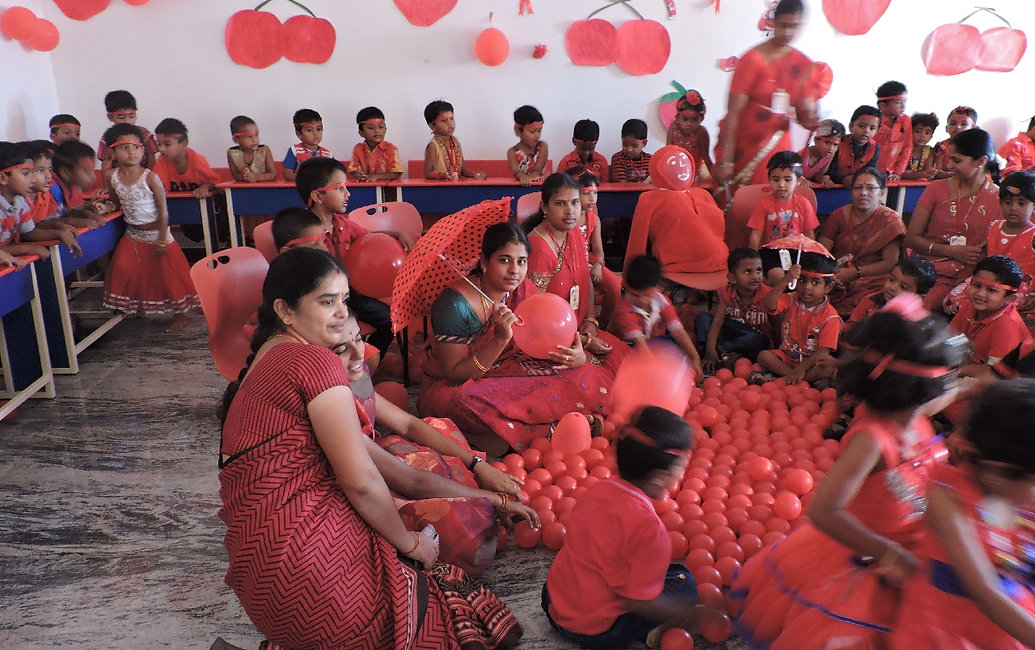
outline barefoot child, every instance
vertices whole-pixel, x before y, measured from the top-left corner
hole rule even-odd
[[[634,416],[632,423],[624,428],[615,445],[619,477],[598,482],[581,498],[571,512],[565,544],[554,559],[542,591],[542,606],[552,627],[563,637],[583,648],[617,648],[633,642],[643,643],[654,628],[676,626],[692,631],[696,623],[695,603],[698,589],[689,569],[680,564],[670,564],[671,540],[650,499],[660,497],[669,485],[683,477],[690,446],[690,428],[680,416],[650,405]]]
[[[126,229],[113,254],[106,276],[103,303],[106,308],[137,315],[173,313],[173,320],[165,332],[173,332],[185,327],[187,312],[201,305],[190,277],[187,260],[170,233],[164,191],[160,178],[142,165],[144,158],[144,146],[135,127],[129,124],[118,124],[105,131],[104,138],[115,166],[105,172],[105,183],[112,201],[123,211]]]

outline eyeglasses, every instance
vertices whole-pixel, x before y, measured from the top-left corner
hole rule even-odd
[[[877,185],[852,185],[852,191],[863,192],[880,192],[883,188]]]

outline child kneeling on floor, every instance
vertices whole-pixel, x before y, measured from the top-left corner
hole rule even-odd
[[[598,482],[585,494],[571,512],[566,541],[551,566],[542,593],[542,606],[552,626],[561,636],[585,648],[614,648],[652,636],[671,626],[692,630],[696,621],[697,586],[689,570],[681,564],[670,564],[671,540],[651,501],[663,494],[671,483],[680,479],[686,467],[692,431],[680,416],[659,407],[649,406],[642,409],[623,430],[615,445],[619,477]]]

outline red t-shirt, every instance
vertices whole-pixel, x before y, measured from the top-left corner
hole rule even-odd
[[[609,172],[609,166],[606,158],[597,152],[593,152],[590,163],[583,161],[575,149],[561,159],[557,166],[557,172],[566,172],[573,167],[580,166],[584,166],[598,178],[602,182],[610,181]]]
[[[748,228],[762,232],[762,245],[781,238],[815,231],[819,226],[819,221],[811,204],[806,198],[796,195],[787,201],[778,201],[770,194],[765,194],[756,204],[748,220]]]
[[[648,339],[664,335],[678,328],[684,328],[676,310],[668,299],[659,291],[653,295],[649,313],[634,306],[626,299],[619,301],[615,308],[610,327],[611,331],[624,341],[630,342],[641,337]]]
[[[343,214],[333,214],[332,219],[332,226],[326,236],[325,241],[328,251],[344,263],[348,251],[352,244],[360,237],[366,234],[367,230],[362,226],[350,220]]]
[[[627,157],[622,150],[612,156],[610,164],[610,180],[613,182],[645,182],[649,175],[649,164],[652,154],[642,152],[639,159],[632,159]]]
[[[764,284],[760,285],[753,296],[750,304],[745,310],[740,296],[733,283],[729,283],[724,287],[720,288],[717,292],[719,300],[725,308],[725,319],[739,321],[763,333],[772,340],[773,332],[771,321],[771,314],[765,308],[763,303],[771,288]],[[786,310],[790,303],[790,297],[787,293],[780,296],[776,312],[778,313]]]
[[[796,363],[809,356],[820,347],[833,351],[837,349],[839,336],[844,323],[827,298],[818,305],[808,308],[801,303],[797,293],[790,300],[790,305],[784,314],[779,350],[785,354],[790,360]]]
[[[177,173],[174,163],[164,156],[159,156],[155,162],[153,172],[157,174],[166,190],[170,192],[192,192],[196,189],[208,183],[218,183],[220,179],[203,156],[191,149],[187,149],[187,170],[182,174]]]
[[[948,325],[952,331],[965,335],[971,343],[970,363],[993,365],[1021,344],[1032,342],[1031,334],[1018,313],[1014,304],[1009,304],[983,319],[977,320],[973,305],[968,300],[960,305],[960,310]]]
[[[671,540],[646,493],[627,482],[618,478],[599,482],[586,493],[571,512],[566,541],[550,568],[547,578],[547,586],[550,597],[550,615],[558,625],[572,632],[589,635],[601,634],[611,628],[618,617],[627,612],[622,599],[650,600],[660,595],[671,556]]]
[[[845,327],[849,328],[876,312],[883,306],[883,291],[878,291],[864,297],[853,310],[850,315]],[[877,303],[878,298],[882,304]]]

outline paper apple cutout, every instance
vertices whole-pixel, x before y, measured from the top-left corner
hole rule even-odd
[[[1026,51],[1026,36],[1023,31],[1004,26],[988,29],[981,34],[981,48],[975,68],[979,70],[997,72],[1009,72],[1015,68]]]
[[[60,35],[58,29],[51,21],[43,19],[38,19],[35,34],[26,42],[33,48],[39,51],[48,52],[54,50],[60,42]]]
[[[677,112],[675,103],[689,91],[678,82],[674,80],[670,83],[676,90],[664,95],[659,99],[659,115],[665,128],[668,129],[675,117]]]
[[[70,18],[75,20],[84,21],[104,11],[110,5],[110,0],[54,0],[60,11]]]
[[[587,66],[606,66],[615,62],[615,54],[617,35],[617,29],[608,21],[602,19],[578,20],[567,29],[565,36],[565,44],[567,52],[573,64]]]
[[[294,62],[322,64],[326,62],[332,56],[336,42],[336,33],[332,24],[327,20],[308,15],[300,14],[292,17],[285,21],[281,30],[283,41],[283,53],[286,58]]]
[[[982,47],[981,34],[974,26],[957,23],[941,25],[931,32],[924,41],[921,54],[923,62],[928,73],[934,75],[947,76],[959,74],[973,69],[977,63]]]
[[[0,16],[0,31],[7,37],[14,40],[23,41],[29,40],[35,33],[38,19],[32,10],[23,7],[17,6],[6,9]]]
[[[475,52],[479,61],[485,65],[493,67],[501,65],[509,55],[510,48],[509,41],[504,33],[497,28],[489,27],[480,33],[475,42]]]
[[[659,22],[647,19],[626,21],[619,29],[616,36],[615,61],[618,66],[629,74],[638,75],[648,75],[660,72],[667,62],[671,52],[671,41],[667,29]]]
[[[457,5],[457,0],[393,0],[398,9],[402,12],[409,22],[415,25],[425,27],[430,26],[449,13]]]
[[[846,35],[859,35],[867,33],[883,15],[890,4],[891,0],[822,0],[822,10],[828,21],[834,28]]]
[[[270,66],[281,58],[283,51],[282,25],[277,17],[270,12],[251,10],[241,10],[232,15],[227,22],[225,30],[225,46],[232,60],[240,65],[261,69]]]

